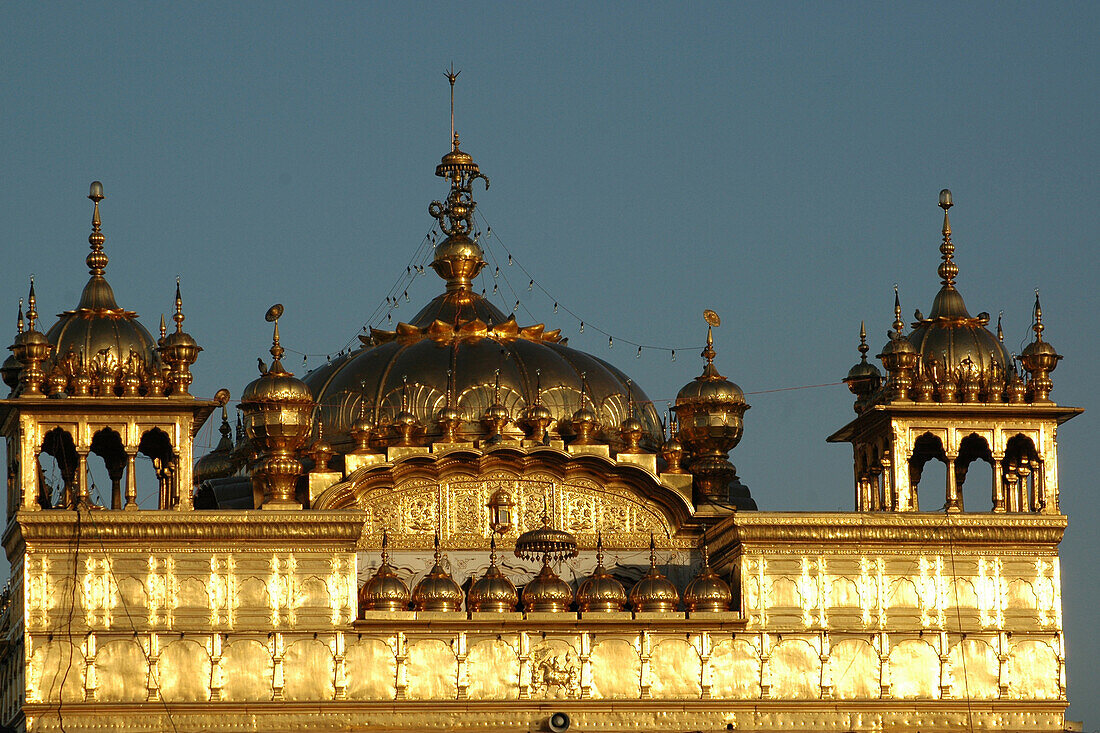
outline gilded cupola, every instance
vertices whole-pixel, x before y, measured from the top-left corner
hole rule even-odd
[[[867,354],[869,350],[866,339],[866,330],[864,324],[861,320],[860,329],[860,342],[858,348],[860,359],[849,371],[844,381],[856,398],[855,410],[860,413],[866,406],[869,399],[880,386],[882,381],[882,376],[877,366],[867,361]]]
[[[640,612],[666,612],[675,611],[679,604],[680,598],[678,591],[673,583],[657,569],[657,557],[654,536],[650,536],[650,568],[632,588],[629,594],[629,600],[635,611]]]
[[[90,277],[75,308],[60,314],[56,323],[45,334],[54,351],[54,367],[66,376],[69,391],[79,396],[84,391],[76,381],[88,376],[92,381],[87,392],[104,396],[113,395],[123,387],[117,384],[119,371],[130,371],[147,378],[146,372],[155,368],[157,362],[156,341],[139,321],[137,313],[118,307],[112,288],[104,276],[109,259],[104,250],[105,236],[102,231],[99,206],[104,197],[102,184],[96,181],[91,184],[88,198],[93,201],[92,231],[89,237],[90,251],[86,258]]]
[[[580,584],[576,593],[576,602],[580,612],[613,612],[622,611],[626,606],[628,599],[624,586],[604,567],[602,533],[597,533],[597,539],[596,558],[597,564],[591,575]]]
[[[416,444],[474,442],[500,435],[502,439],[573,440],[576,432],[572,418],[580,403],[592,415],[582,425],[601,431],[589,439],[619,443],[618,427],[630,416],[629,403],[633,398],[642,427],[641,446],[654,451],[661,441],[660,419],[646,395],[619,370],[598,357],[570,348],[560,331],[541,324],[522,325],[480,294],[472,283],[486,265],[474,217],[477,205],[473,193],[476,182],[490,183],[471,156],[460,148],[452,124],[451,148],[436,168],[436,174],[448,183],[447,197],[428,206],[442,240],[435,247],[431,267],[445,283],[444,290],[407,322],[398,322],[392,331],[373,328],[360,336],[361,346],[304,375],[320,406],[318,418],[339,455],[355,449],[351,429],[364,400],[369,407],[368,419],[376,426],[392,422],[400,411],[415,416],[418,426],[409,439]],[[392,432],[387,440],[405,440]]]
[[[417,583],[412,593],[412,601],[415,611],[439,611],[452,612],[461,610],[464,596],[462,590],[442,565],[442,555],[440,549],[440,540],[438,532],[435,536],[434,563],[428,574]]]
[[[304,446],[311,433],[314,402],[309,387],[284,368],[281,359],[285,352],[280,343],[278,320],[284,311],[282,305],[276,304],[266,313],[266,321],[273,323],[272,361],[269,366],[260,361],[261,376],[246,386],[241,396],[240,409],[243,414],[245,431],[259,457],[259,462],[252,467],[252,479],[255,492],[263,495],[263,508],[278,509],[299,509],[303,505],[295,497],[296,482],[303,468],[295,453]]]
[[[501,571],[496,563],[496,534],[491,535],[490,556],[490,563],[484,574],[471,585],[467,599],[468,609],[473,612],[509,612],[514,611],[518,601],[518,594],[515,586]]]
[[[389,562],[388,543],[388,534],[384,529],[382,537],[381,563],[373,575],[359,590],[358,601],[360,615],[365,611],[402,611],[407,609],[410,601],[410,593],[406,584],[399,578]]]
[[[686,588],[683,597],[684,604],[687,611],[692,612],[717,612],[728,611],[733,598],[730,586],[709,566],[709,555],[705,531],[702,542],[702,566],[699,572]]]
[[[714,348],[713,328],[720,325],[720,319],[714,311],[708,310],[703,314],[708,326],[706,345],[701,354],[706,361],[702,373],[680,390],[672,407],[679,423],[679,437],[691,457],[687,468],[693,476],[697,500],[713,502],[723,505],[731,504],[742,509],[756,509],[755,503],[738,480],[735,467],[729,462],[728,453],[740,442],[743,432],[743,414],[749,407],[740,387],[719,373],[714,363],[716,352]]]
[[[221,437],[214,450],[202,457],[195,463],[192,473],[194,485],[198,485],[205,481],[232,476],[239,470],[240,466],[233,456],[234,446],[232,438],[232,429],[229,423],[226,406],[221,407],[222,419],[219,430]]]

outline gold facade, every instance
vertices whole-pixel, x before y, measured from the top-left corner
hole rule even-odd
[[[714,330],[722,321],[710,310],[703,372],[679,391],[667,436],[646,396],[610,364],[569,348],[543,326],[520,328],[472,290],[470,281],[485,265],[473,228],[472,184],[484,177],[455,135],[436,172],[449,183],[448,198],[429,207],[443,235],[432,264],[447,290],[394,332],[373,331],[360,348],[299,379],[284,369],[276,305],[271,361],[245,390],[236,442],[224,413],[220,447],[193,466],[193,437],[227,393],[205,402],[188,393],[200,346],[185,332],[178,283],[174,334],[163,327],[155,345],[130,311],[119,310],[106,279],[97,183],[88,282],[80,308],[64,313],[66,342],[39,332],[33,288],[3,375],[12,395],[0,402],[0,425],[7,443],[9,525],[3,540],[13,574],[0,611],[0,724],[30,731],[248,731],[545,730],[560,711],[577,731],[1065,730],[1066,680],[1058,547],[1067,523],[1059,508],[1056,430],[1080,411],[1050,402],[1051,373],[1061,358],[1045,340],[1038,301],[1034,337],[1016,370],[983,314],[971,318],[958,294],[945,191],[940,294],[906,337],[897,300],[893,331],[880,356],[887,375],[868,362],[865,333],[848,379],[858,416],[830,439],[853,444],[855,512],[759,512],[728,457],[744,430],[745,393],[717,370]],[[139,454],[153,459],[157,481],[156,509],[139,509],[134,465]],[[988,505],[964,504],[962,488],[974,460],[991,465]],[[111,502],[99,501],[87,484],[87,460],[102,457],[112,480]],[[920,481],[930,459],[947,467],[943,488]],[[44,454],[58,460],[62,484],[50,485],[41,468]]]

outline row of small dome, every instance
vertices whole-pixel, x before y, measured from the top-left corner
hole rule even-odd
[[[955,262],[948,211],[953,205],[953,195],[945,188],[940,194],[939,206],[944,210],[940,264],[938,269],[942,284],[928,317],[916,310],[912,331],[905,335],[899,295],[895,286],[894,322],[888,334],[889,340],[878,355],[886,371],[886,380],[875,365],[869,363],[865,327],[860,328],[860,361],[850,369],[845,381],[857,398],[855,409],[859,413],[880,402],[906,401],[951,403],[956,402],[1000,404],[1047,403],[1053,386],[1050,375],[1062,357],[1043,337],[1042,311],[1037,290],[1033,314],[1034,340],[1023,349],[1018,360],[1029,377],[1025,380],[1005,348],[1000,319],[995,336],[987,327],[991,319],[986,311],[971,317],[955,284],[959,269]]]
[[[615,612],[630,609],[636,612],[671,612],[677,610],[681,602],[688,612],[720,612],[729,610],[733,598],[730,586],[710,567],[705,541],[703,547],[703,563],[699,572],[687,586],[682,597],[674,584],[658,570],[656,552],[652,539],[650,547],[650,568],[629,590],[604,567],[602,537],[597,544],[597,568],[579,584],[576,592],[551,569],[549,557],[544,556],[541,570],[523,589],[522,595],[497,566],[494,543],[489,566],[483,575],[476,579],[465,594],[444,567],[437,539],[433,566],[411,591],[390,564],[384,537],[381,564],[369,580],[359,589],[359,613],[371,611],[403,611],[411,608],[417,611],[461,611],[465,600],[467,610],[473,612],[512,612],[521,607],[524,612],[569,612],[574,605],[579,612]],[[517,556],[528,556],[520,550],[522,540],[517,545]]]
[[[89,198],[94,202],[90,251],[86,259],[90,276],[76,308],[63,312],[56,323],[44,334],[38,330],[37,302],[32,278],[27,301],[26,322],[21,301],[18,316],[16,337],[9,348],[12,353],[0,369],[0,374],[14,395],[33,397],[44,395],[82,397],[188,397],[193,378],[189,370],[202,348],[183,328],[184,317],[178,279],[175,296],[174,331],[169,334],[162,316],[159,339],[155,340],[139,321],[136,313],[119,307],[111,287],[103,275],[109,260],[103,249],[105,237],[101,230],[99,203],[104,197],[102,184],[97,181],[91,184]]]

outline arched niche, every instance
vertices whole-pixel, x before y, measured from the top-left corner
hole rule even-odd
[[[99,457],[102,461],[102,466],[110,486],[110,505],[112,509],[122,509],[122,480],[128,463],[128,459],[121,435],[110,427],[105,427],[93,434],[88,453]],[[89,468],[95,476],[97,466],[90,462]],[[106,504],[106,498],[102,503]]]
[[[175,481],[177,468],[174,448],[168,434],[159,428],[155,427],[143,432],[138,445],[138,453],[150,459],[158,492],[156,506],[162,509],[170,508],[174,502]]]
[[[1005,455],[999,465],[1002,472],[1007,512],[1041,511],[1046,503],[1044,488],[1044,465],[1031,437],[1019,433],[1006,440]]]
[[[45,433],[40,449],[38,468],[37,466],[39,504],[46,508],[65,508],[71,505],[75,495],[77,470],[79,465],[79,461],[74,438],[70,432],[60,427],[55,427]]]
[[[987,438],[976,433],[970,433],[959,442],[958,456],[955,461],[955,479],[963,509],[970,511],[988,511],[994,507],[995,501],[993,494],[993,456]]]

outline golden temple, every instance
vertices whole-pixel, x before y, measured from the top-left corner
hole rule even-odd
[[[29,731],[364,731],[437,730],[596,731],[851,731],[1064,730],[1067,699],[1058,547],[1067,523],[1059,508],[1057,430],[1082,410],[1051,401],[1052,375],[1061,357],[1047,340],[1036,294],[1032,342],[1014,360],[985,312],[971,317],[958,290],[950,223],[951,191],[941,191],[940,291],[907,332],[897,297],[888,341],[873,365],[862,327],[858,360],[844,379],[855,396],[855,418],[828,439],[853,445],[853,509],[848,512],[759,511],[728,457],[742,437],[746,394],[721,372],[713,331],[722,321],[709,310],[701,373],[681,388],[666,426],[646,394],[616,366],[574,348],[544,324],[521,325],[474,290],[471,282],[486,264],[474,225],[475,183],[490,184],[454,133],[452,72],[452,144],[435,170],[449,189],[428,207],[441,235],[431,265],[446,287],[408,322],[363,334],[359,347],[298,378],[284,367],[279,304],[270,308],[271,356],[241,393],[237,431],[229,425],[227,389],[208,401],[188,391],[202,347],[184,328],[183,298],[177,282],[173,330],[162,320],[157,339],[114,300],[100,214],[104,186],[94,182],[88,282],[78,304],[42,333],[33,282],[1,375],[12,392],[0,405],[8,462],[8,523],[3,542],[13,571],[0,614],[0,726]],[[974,460],[992,468],[987,503],[964,506],[961,489]],[[209,455],[194,457],[194,437],[211,415],[221,415],[221,441]],[[89,491],[88,461],[102,461],[112,483],[109,506]],[[933,486],[923,471],[930,460],[945,465],[945,484]],[[152,460],[153,477],[139,477],[138,457]],[[61,479],[51,483],[42,462],[54,461]],[[138,496],[153,496],[156,509],[141,509]]]

